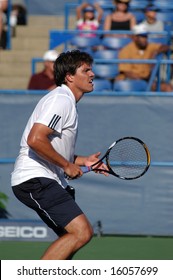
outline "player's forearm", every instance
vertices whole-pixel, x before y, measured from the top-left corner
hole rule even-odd
[[[49,140],[41,140],[37,139],[37,141],[33,142],[32,141],[28,141],[28,145],[33,149],[35,153],[39,155],[39,156],[45,160],[49,161],[49,162],[54,164],[64,169],[65,168],[69,165],[69,163],[63,156],[56,152],[50,143]]]

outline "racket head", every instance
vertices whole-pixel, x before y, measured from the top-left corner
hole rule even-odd
[[[111,145],[107,152],[105,157],[106,161],[106,164],[108,168],[108,173],[109,173],[121,179],[126,180],[131,180],[139,178],[144,175],[147,171],[150,165],[151,159],[149,150],[147,146],[141,139],[135,137],[127,136],[129,137],[124,137],[116,141],[114,145]]]

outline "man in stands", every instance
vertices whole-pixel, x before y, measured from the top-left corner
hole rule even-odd
[[[148,40],[148,33],[144,25],[140,24],[141,25],[136,25],[133,29],[134,34],[133,34],[132,38],[132,42],[131,42],[120,50],[119,55],[119,59],[138,59],[136,60],[152,59],[156,58],[159,54],[165,53],[169,50],[169,46],[168,45],[164,45],[160,43],[149,43]],[[116,80],[133,79],[142,79],[148,81],[149,81],[153,65],[152,64],[140,63],[120,63],[119,66],[119,74],[116,78]],[[161,82],[160,89],[162,91],[168,92],[173,91],[173,88],[171,84],[167,84],[166,82]],[[157,86],[156,82],[153,82],[152,89],[152,90],[156,90]]]
[[[40,72],[32,75],[29,82],[28,87],[29,90],[51,90],[56,87],[54,79],[54,67],[53,69],[54,63],[55,61],[58,56],[58,52],[55,50],[49,50],[47,51],[46,51],[43,57],[44,64],[44,68],[43,71]]]

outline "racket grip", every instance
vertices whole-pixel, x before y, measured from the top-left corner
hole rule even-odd
[[[92,169],[92,167],[88,166],[82,166],[81,169],[83,173],[86,173],[91,171]]]

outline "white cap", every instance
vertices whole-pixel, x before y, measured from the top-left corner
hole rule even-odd
[[[59,55],[57,51],[55,50],[50,50],[46,51],[43,57],[43,60],[46,61],[53,61],[54,62]]]
[[[140,25],[135,25],[133,28],[133,33],[136,35],[141,35],[148,34],[148,32],[146,26],[143,24],[138,24]]]

